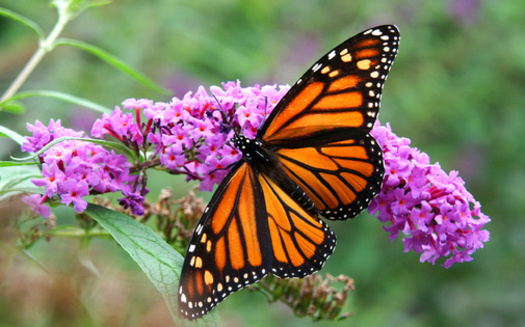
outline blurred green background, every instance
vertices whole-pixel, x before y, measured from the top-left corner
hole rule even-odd
[[[313,322],[308,318],[296,318],[284,304],[268,305],[263,295],[244,290],[231,296],[218,309],[225,326],[482,326],[525,326],[525,148],[522,143],[525,123],[525,1],[519,0],[379,1],[304,0],[284,1],[199,0],[183,1],[164,0],[150,1],[127,0],[88,10],[69,25],[63,36],[79,39],[102,47],[173,91],[179,97],[200,85],[208,86],[239,78],[245,86],[257,84],[291,84],[322,55],[345,39],[371,26],[392,23],[400,28],[402,37],[399,54],[385,86],[380,118],[383,123],[390,122],[395,133],[411,139],[413,144],[428,154],[446,170],[459,170],[469,190],[482,205],[482,211],[494,220],[487,225],[492,239],[475,254],[473,262],[454,265],[451,269],[420,262],[418,253],[404,253],[401,239],[391,243],[381,225],[366,213],[351,221],[331,224],[338,237],[338,248],[322,270],[333,275],[345,274],[355,279],[356,291],[351,294],[347,310],[355,314],[342,322]],[[172,323],[162,299],[140,270],[112,240],[96,240],[86,251],[79,240],[54,238],[51,242],[40,242],[30,252],[75,292],[97,324],[116,326],[168,326]],[[0,326],[69,326],[83,320],[68,291],[55,288],[46,273],[19,255],[8,256],[4,250],[0,255]],[[167,101],[171,98],[152,91],[92,56],[74,48],[60,47],[43,60],[22,90],[43,89],[63,91],[112,107],[131,97]],[[60,118],[67,127],[88,130],[99,114],[52,99],[32,98],[23,101],[28,110],[22,116],[0,112],[0,123],[26,135],[25,123]],[[36,38],[28,29],[14,22],[0,17],[0,93],[6,89],[36,48]],[[0,5],[33,19],[48,32],[56,20],[56,13],[46,0],[2,0]],[[0,140],[0,154],[4,160],[9,153],[19,153],[14,142]],[[165,178],[153,178],[152,199],[165,184]],[[185,193],[178,178],[173,176],[174,193],[179,197]],[[71,217],[72,210],[59,210],[58,223]],[[92,260],[99,277],[93,279],[93,268],[83,263]]]

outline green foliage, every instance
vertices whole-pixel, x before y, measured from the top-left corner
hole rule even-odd
[[[75,140],[89,142],[98,144],[102,145],[107,148],[112,149],[118,150],[119,153],[128,155],[130,158],[135,159],[135,153],[121,143],[113,141],[102,140],[98,139],[84,138],[79,138],[75,137],[65,136],[66,137],[61,137],[54,140],[50,142],[40,150],[22,158],[14,158],[15,160],[20,161],[24,161],[34,159],[40,154],[44,152],[56,144],[68,140]]]
[[[43,40],[45,38],[44,33],[38,24],[31,20],[25,17],[5,8],[0,8],[0,15],[11,19],[20,23],[24,25],[30,29],[36,34],[37,34],[39,40]]]
[[[20,92],[1,103],[0,104],[0,108],[4,108],[4,111],[8,111],[9,106],[17,103],[16,100],[18,100],[30,97],[45,97],[57,99],[74,104],[81,107],[88,108],[94,111],[102,113],[107,113],[113,111],[106,107],[100,105],[92,101],[85,99],[80,98],[66,93],[55,91],[37,90],[32,91],[28,91]],[[22,112],[16,112],[19,113],[24,113]]]
[[[16,132],[6,127],[0,125],[0,137],[3,137],[8,138],[17,143],[20,145],[25,141],[25,138],[23,136]]]

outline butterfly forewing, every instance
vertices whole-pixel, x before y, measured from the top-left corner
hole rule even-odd
[[[347,40],[324,56],[305,73],[293,86],[272,112],[257,135],[269,146],[282,146],[293,147],[302,146],[306,143],[337,141],[368,133],[371,129],[378,113],[383,85],[397,52],[399,37],[398,29],[391,24],[370,29]]]
[[[272,260],[265,208],[257,203],[265,202],[261,187],[251,166],[244,162],[240,162],[233,168],[214,194],[209,204],[197,225],[191,239],[182,269],[179,290],[179,309],[183,317],[192,320],[200,317],[209,311],[229,294],[264,277],[269,271]]]
[[[277,154],[286,172],[301,188],[314,203],[323,216],[330,219],[345,219],[352,218],[365,209],[381,188],[384,174],[384,166],[381,148],[369,133],[377,118],[383,86],[397,52],[399,34],[396,26],[386,25],[369,29],[347,40],[324,56],[298,80],[272,112],[259,134],[265,145]]]

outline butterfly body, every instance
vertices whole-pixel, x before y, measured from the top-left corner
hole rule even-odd
[[[347,40],[324,56],[297,81],[273,110],[259,130],[255,139],[236,134],[231,141],[244,156],[231,169],[212,197],[192,235],[182,270],[179,289],[179,306],[182,317],[192,320],[201,317],[231,293],[260,279],[270,273],[282,278],[307,276],[320,269],[336,247],[336,236],[319,217],[337,220],[353,218],[363,210],[381,189],[384,173],[381,147],[369,133],[377,117],[384,82],[397,52],[399,33],[394,25],[373,27]]]

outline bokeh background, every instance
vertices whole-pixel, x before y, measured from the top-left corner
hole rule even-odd
[[[459,170],[469,190],[482,205],[482,211],[491,217],[491,240],[474,255],[474,262],[453,265],[450,269],[419,262],[418,253],[404,253],[401,239],[391,243],[377,220],[365,213],[352,221],[331,224],[339,239],[338,247],[321,272],[334,275],[345,274],[355,279],[356,291],[351,294],[347,308],[354,316],[341,322],[313,322],[308,318],[296,318],[284,304],[269,305],[263,295],[243,290],[229,297],[218,309],[225,326],[475,326],[525,326],[525,150],[522,132],[525,126],[525,2],[521,0],[409,0],[389,1],[293,0],[289,1],[193,0],[126,0],[87,10],[70,24],[63,35],[100,46],[182,97],[187,91],[238,79],[246,86],[256,84],[291,84],[323,54],[347,38],[371,26],[392,23],[400,27],[402,38],[399,53],[384,90],[380,121],[391,123],[394,133],[411,139],[413,144],[439,162],[445,170]],[[110,239],[96,239],[87,248],[81,238],[54,238],[49,242],[41,241],[28,252],[48,268],[44,269],[8,247],[17,241],[15,236],[3,231],[4,242],[0,250],[0,326],[56,326],[85,325],[86,313],[99,326],[171,326],[171,319],[160,295],[127,254]],[[129,97],[168,101],[170,97],[150,90],[91,55],[74,48],[60,47],[43,60],[22,90],[45,89],[66,92],[113,108]],[[27,111],[19,116],[0,111],[0,123],[25,135],[25,123],[60,118],[66,127],[89,130],[98,113],[52,99],[34,98],[24,100]],[[4,91],[36,49],[36,37],[26,28],[0,16],[0,92]],[[29,17],[49,32],[56,19],[55,10],[42,0],[1,0],[0,5]],[[183,196],[192,185],[181,183],[182,178],[169,177],[175,195]],[[19,151],[14,143],[2,140],[0,144],[2,159]],[[166,183],[166,177],[152,177],[152,199]],[[68,222],[73,212],[67,208],[56,211],[58,223]],[[0,218],[4,231],[10,227],[9,214],[3,209]],[[78,309],[77,297],[85,309]]]

